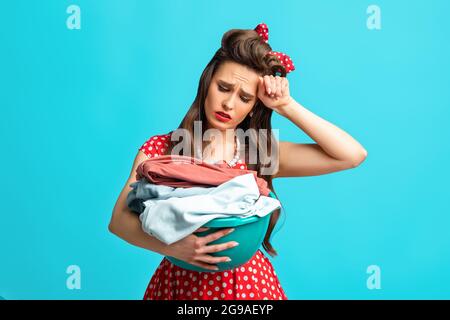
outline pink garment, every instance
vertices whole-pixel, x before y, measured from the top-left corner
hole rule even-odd
[[[141,163],[136,170],[136,179],[146,178],[151,183],[173,187],[215,187],[237,176],[250,173],[254,176],[261,195],[268,196],[270,191],[268,187],[267,181],[257,176],[257,172],[253,170],[231,168],[224,162],[217,164],[211,164],[192,157],[176,155],[161,155],[161,156],[149,159]]]

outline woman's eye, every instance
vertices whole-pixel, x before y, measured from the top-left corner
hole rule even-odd
[[[226,92],[230,91],[228,89],[221,86],[218,86],[220,91]],[[241,100],[246,103],[248,103],[251,99],[242,98],[241,96]]]

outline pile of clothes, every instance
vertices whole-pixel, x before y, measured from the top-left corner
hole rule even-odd
[[[136,181],[130,185],[132,189],[127,196],[127,204],[130,209],[138,214],[144,231],[169,245],[189,235],[211,220],[218,218],[235,217],[245,218],[256,215],[262,217],[279,208],[281,203],[276,199],[268,196],[270,191],[265,180],[256,176],[256,171],[243,169],[230,168],[225,164],[210,164],[188,156],[172,155],[165,155],[150,159],[141,163],[136,170]]]

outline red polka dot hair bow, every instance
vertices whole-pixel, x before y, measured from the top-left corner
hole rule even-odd
[[[275,55],[280,60],[281,64],[285,67],[286,71],[286,73],[288,73],[295,70],[295,67],[290,57],[286,54],[282,52],[270,51],[267,54]],[[269,32],[267,25],[264,23],[259,23],[254,30],[259,34],[263,41],[267,43],[268,41],[268,30]]]

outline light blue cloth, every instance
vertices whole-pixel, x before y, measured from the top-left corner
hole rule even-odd
[[[144,185],[141,180],[132,184],[136,191],[133,196],[129,194],[127,201],[131,206],[142,195],[150,197],[143,204],[145,208],[139,217],[144,231],[169,245],[187,236],[211,220],[218,218],[234,216],[244,218],[256,215],[262,217],[279,208],[281,203],[276,199],[261,195],[253,174],[249,173],[235,177],[216,187],[206,188],[201,187],[183,188],[173,188],[168,186],[149,184]]]
[[[141,214],[145,208],[144,202],[147,200],[164,200],[173,197],[186,197],[195,195],[206,194],[212,191],[216,187],[191,187],[185,188],[181,187],[177,188],[163,185],[157,185],[149,182],[145,179],[141,179],[129,185],[132,189],[127,196],[127,206],[137,213]]]

